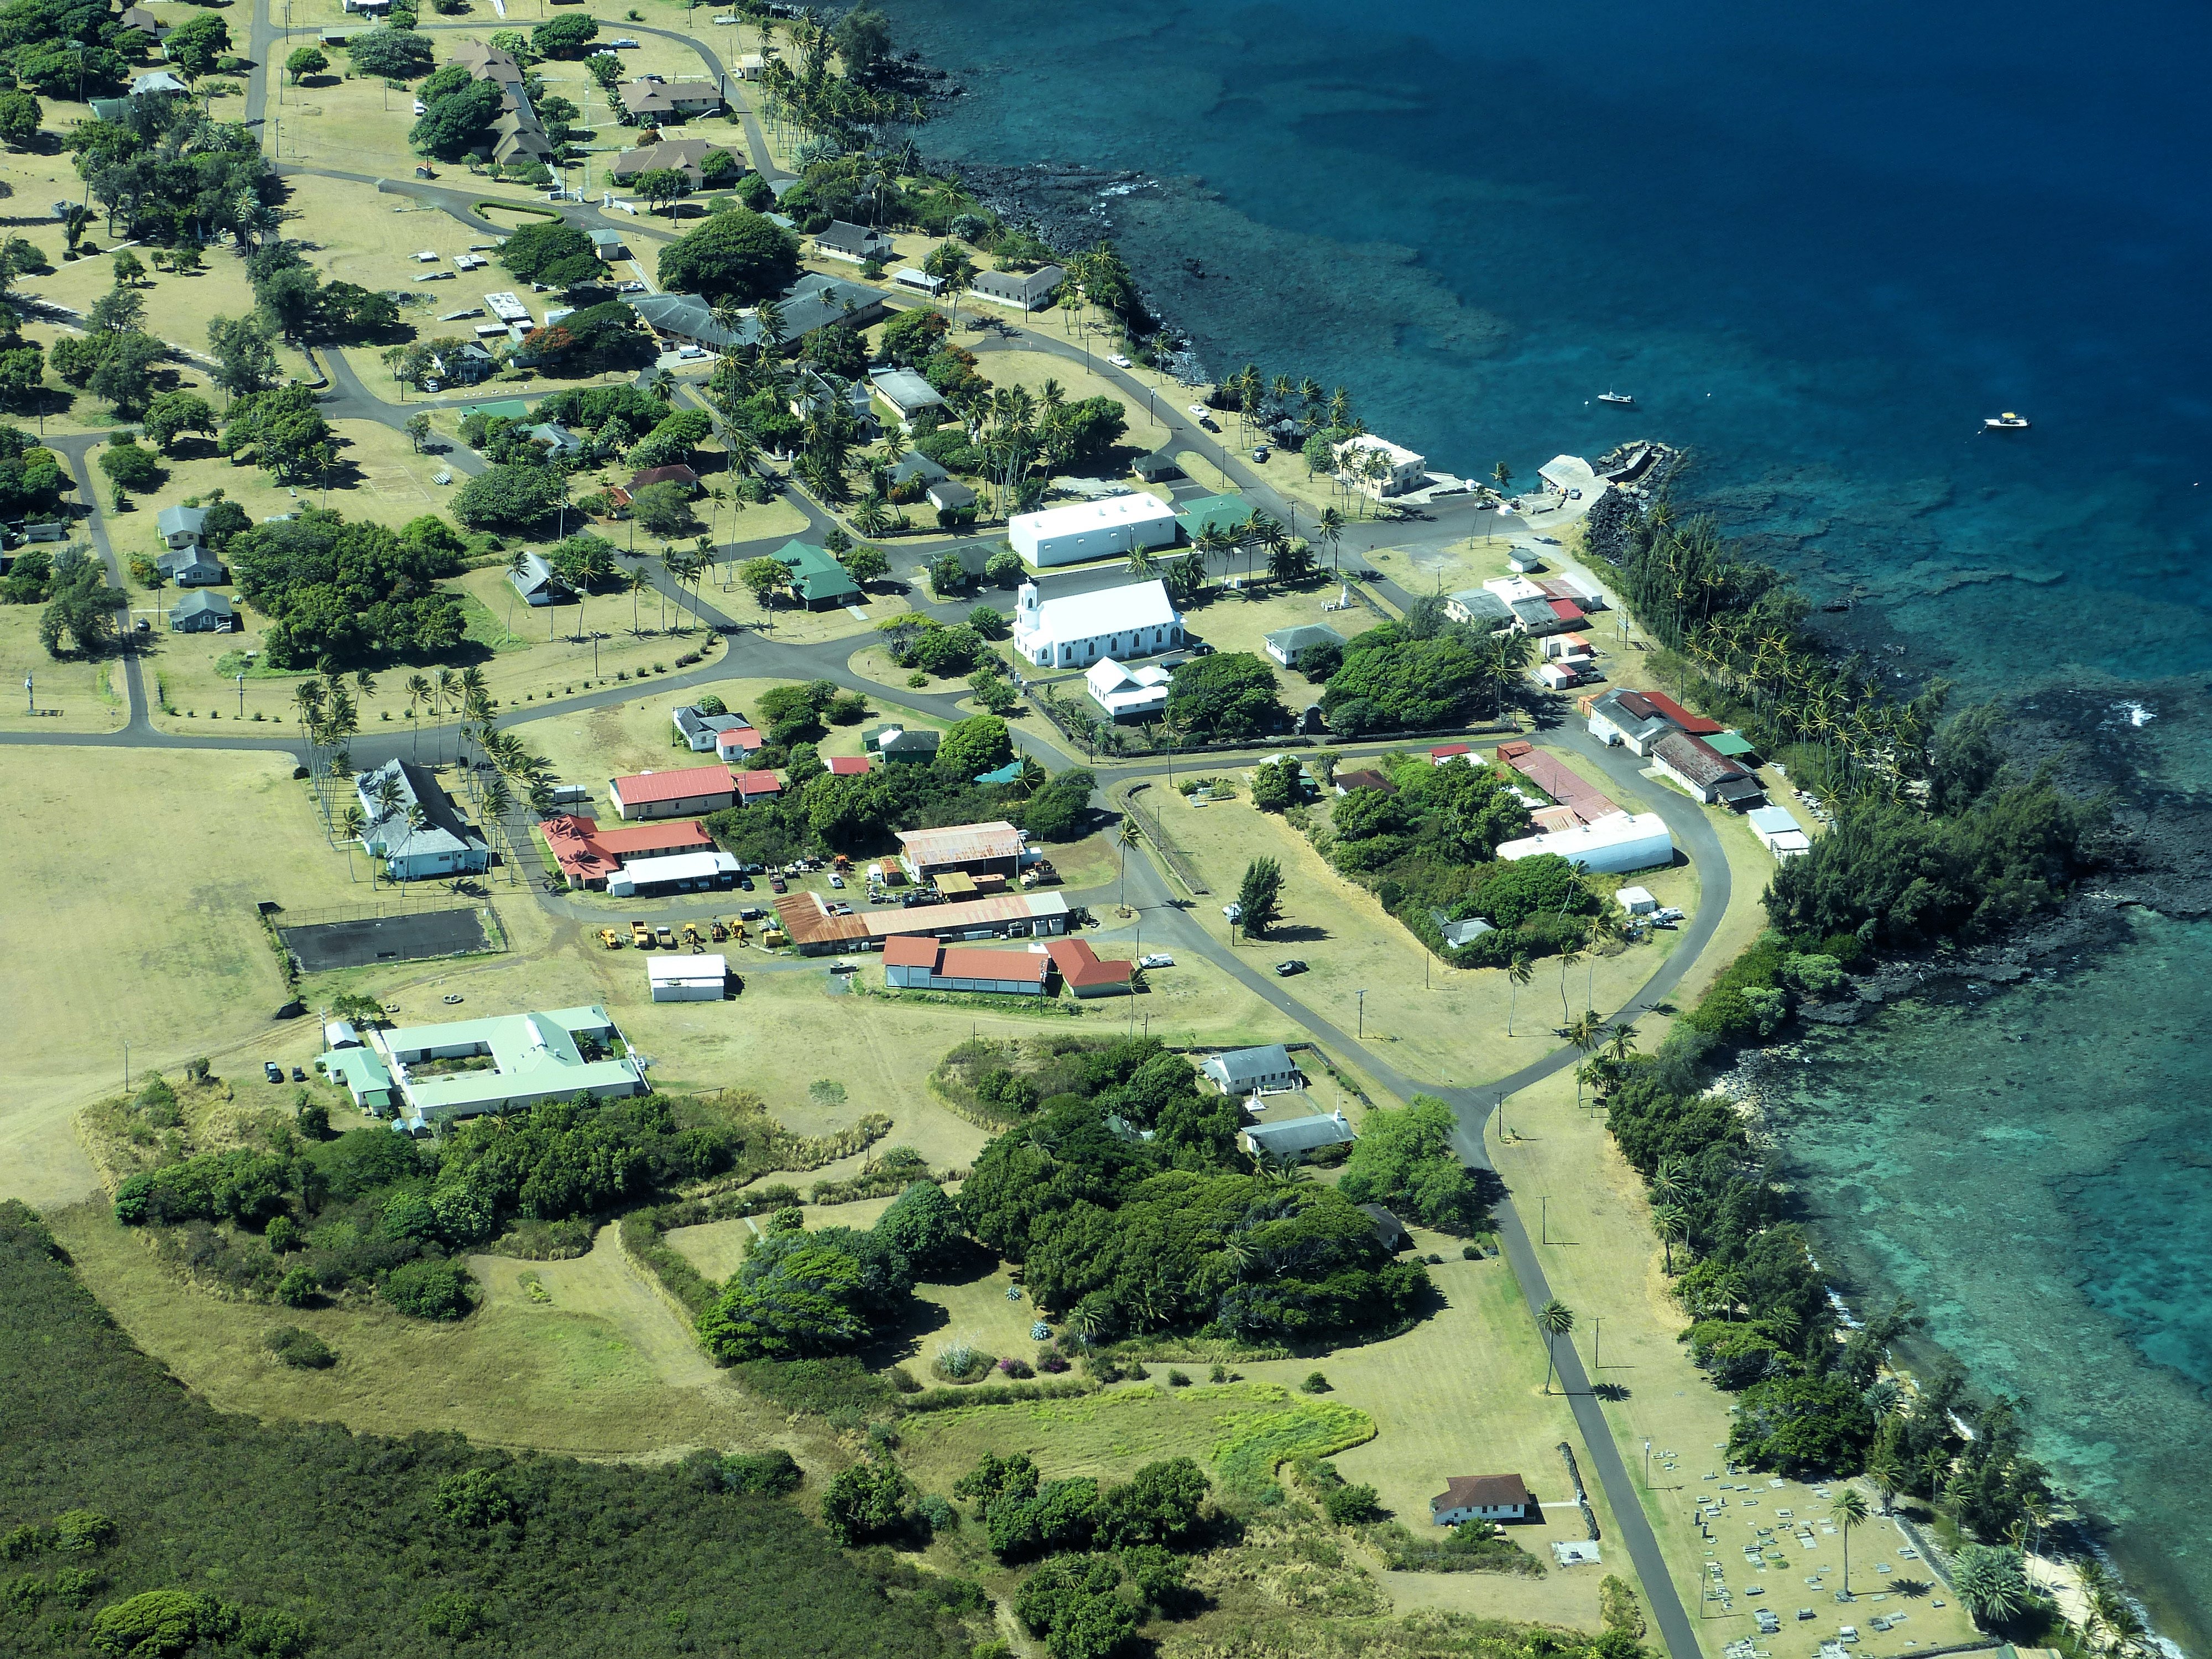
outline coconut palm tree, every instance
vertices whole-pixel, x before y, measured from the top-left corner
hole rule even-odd
[[[419,672],[410,677],[404,685],[408,714],[410,722],[414,724],[414,752],[419,760],[419,722],[416,719],[416,710],[428,702],[433,694],[429,681]]]
[[[1850,1593],[1849,1542],[1851,1532],[1869,1518],[1869,1510],[1863,1494],[1856,1486],[1850,1486],[1839,1492],[1831,1504],[1831,1517],[1837,1524],[1841,1534],[1844,1561],[1844,1590],[1847,1596]]]
[[[1567,1026],[1570,1022],[1566,990],[1567,974],[1571,968],[1581,960],[1583,951],[1576,945],[1563,945],[1560,953],[1561,972],[1560,988],[1562,1000],[1562,1026]]]
[[[1594,997],[1595,964],[1600,946],[1609,944],[1619,944],[1626,940],[1627,934],[1625,915],[1616,902],[1607,899],[1589,925],[1590,960],[1586,977],[1586,1004]]]
[[[1566,1031],[1567,1041],[1577,1050],[1586,1055],[1595,1050],[1602,1042],[1604,1027],[1593,1011],[1587,1010],[1569,1025]],[[1577,1109],[1581,1108],[1583,1100],[1583,1068],[1577,1068]]]
[[[1516,951],[1504,968],[1510,984],[1508,1033],[1509,1038],[1514,1035],[1512,1028],[1515,1008],[1517,1003],[1517,990],[1533,980],[1533,960],[1525,951]]]
[[[1555,1368],[1556,1342],[1559,1337],[1569,1334],[1575,1327],[1576,1318],[1572,1310],[1554,1297],[1539,1310],[1536,1320],[1546,1340],[1547,1351],[1547,1371],[1544,1391],[1548,1396]]]
[[[357,803],[349,806],[345,811],[341,825],[343,834],[346,841],[349,882],[355,879],[352,858],[355,847],[367,827],[364,815]]]
[[[461,693],[461,684],[459,675],[450,667],[440,667],[433,678],[434,700],[434,715],[441,715],[449,708],[459,708]],[[442,762],[442,738],[441,735],[435,750],[436,758]]]
[[[1661,1159],[1650,1183],[1653,1197],[1662,1206],[1680,1206],[1689,1194],[1688,1170],[1685,1161],[1678,1157]]]
[[[1893,1450],[1886,1445],[1878,1447],[1867,1461],[1866,1474],[1875,1483],[1882,1511],[1886,1515],[1893,1513],[1895,1497],[1904,1486],[1905,1476],[1905,1467]]]
[[[1686,1243],[1689,1229],[1689,1218],[1686,1211],[1678,1206],[1666,1206],[1654,1212],[1654,1221],[1665,1249],[1665,1272],[1672,1275],[1672,1247],[1678,1242]]]

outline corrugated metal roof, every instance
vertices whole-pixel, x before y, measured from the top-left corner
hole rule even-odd
[[[1019,834],[1011,822],[995,821],[988,823],[899,833],[897,836],[905,856],[919,867],[1019,857],[1022,845]]]
[[[1000,922],[1066,915],[1066,900],[1057,892],[1006,894],[957,904],[914,907],[848,919],[860,921],[867,935],[887,939],[901,933],[934,933],[994,925]]]
[[[883,951],[885,966],[935,968],[939,949],[935,940],[926,936],[905,935],[887,939]]]
[[[1051,958],[1044,953],[1001,949],[945,948],[935,974],[941,978],[1042,983],[1052,965]]]
[[[636,805],[720,794],[726,796],[735,792],[731,770],[724,765],[709,765],[614,778],[611,787],[624,805]]]

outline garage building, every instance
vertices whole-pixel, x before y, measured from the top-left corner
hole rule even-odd
[[[721,954],[650,955],[646,959],[652,1001],[659,1002],[722,1000],[728,975],[726,958]]]

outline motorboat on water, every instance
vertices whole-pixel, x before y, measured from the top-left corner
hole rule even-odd
[[[1632,395],[1620,393],[1609,389],[1606,393],[1598,394],[1597,402],[1617,406],[1628,407],[1633,406],[1635,400]]]
[[[1985,418],[1984,424],[1984,429],[2003,431],[2028,429],[2032,424],[2028,419],[2014,412],[2006,411],[1997,416]]]

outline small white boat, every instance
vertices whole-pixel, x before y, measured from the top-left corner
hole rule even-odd
[[[1985,430],[2027,430],[2031,424],[2028,419],[2012,411],[2007,411],[1997,416],[1985,418],[1984,424]]]
[[[1635,400],[1632,395],[1622,394],[1609,389],[1606,393],[1598,394],[1597,401],[1603,404],[1626,407],[1633,406]]]

